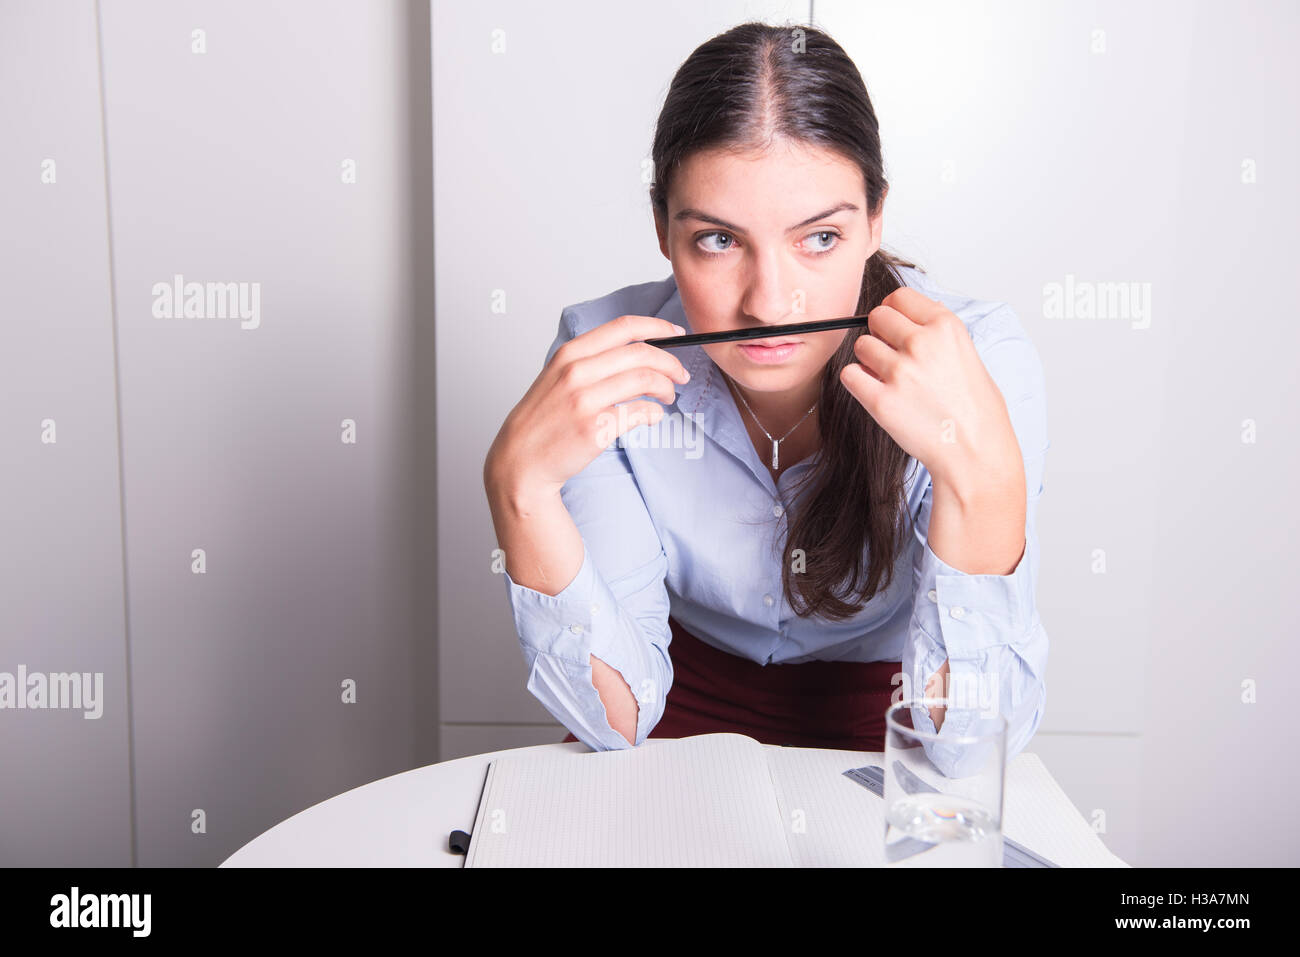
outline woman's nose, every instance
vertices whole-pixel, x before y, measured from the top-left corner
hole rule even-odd
[[[788,316],[803,311],[802,305],[805,297],[803,290],[795,288],[787,277],[783,266],[773,253],[754,264],[753,271],[744,300],[744,310],[751,316],[764,323],[775,324],[785,321]]]

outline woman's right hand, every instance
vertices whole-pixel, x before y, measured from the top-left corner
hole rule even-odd
[[[659,317],[624,315],[602,324],[562,344],[517,405],[511,410],[488,452],[484,471],[486,479],[544,494],[559,491],[567,480],[581,471],[620,435],[641,424],[657,424],[664,414],[664,407],[651,399],[628,401],[640,395],[655,396],[668,406],[676,400],[673,382],[684,383],[690,378],[681,362],[669,351],[644,343],[644,339],[679,336],[686,330]]]

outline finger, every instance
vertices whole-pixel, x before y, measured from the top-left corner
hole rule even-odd
[[[685,366],[675,354],[642,341],[633,341],[597,354],[568,362],[568,369],[574,385],[581,388],[597,383],[616,374],[638,368],[647,368],[683,385],[689,378]]]
[[[891,307],[915,322],[923,326],[949,310],[940,303],[926,296],[914,288],[903,286],[891,293],[883,299],[881,305]]]
[[[634,315],[623,315],[607,321],[563,344],[556,353],[564,352],[568,360],[588,357],[636,341],[653,338],[675,337],[681,334],[674,323],[658,317]]]
[[[870,334],[900,352],[905,351],[910,338],[920,331],[920,327],[905,315],[896,309],[883,304],[870,311],[868,329]]]
[[[666,375],[644,366],[639,366],[615,374],[586,387],[587,400],[597,409],[606,410],[615,404],[645,397],[657,398],[666,405],[671,405],[677,400],[673,381]]]
[[[621,404],[615,407],[614,411],[621,413],[622,417],[627,420],[629,428],[642,424],[653,424],[659,421],[665,413],[663,406],[655,401],[647,400],[640,400]]]
[[[868,412],[875,419],[880,398],[887,387],[883,382],[876,379],[859,363],[849,363],[840,371],[840,381]]]
[[[662,406],[652,401],[644,400],[622,404],[603,411],[598,415],[596,441],[601,449],[607,448],[617,438],[634,428],[644,425],[656,425],[666,413]]]
[[[861,336],[855,341],[854,353],[860,363],[881,381],[892,381],[895,368],[900,360],[899,354],[887,343],[871,336]]]

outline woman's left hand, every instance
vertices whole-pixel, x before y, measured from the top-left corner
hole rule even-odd
[[[996,483],[1023,470],[1023,461],[1003,395],[982,361],[962,320],[941,304],[910,287],[900,287],[869,313],[868,335],[860,335],[855,344],[856,361],[842,369],[840,381],[900,447],[926,467],[937,486],[969,487],[974,483]]]

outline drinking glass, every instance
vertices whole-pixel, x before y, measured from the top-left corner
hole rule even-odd
[[[997,711],[959,705],[953,698],[910,698],[892,705],[886,713],[883,788],[886,815],[885,855],[886,867],[1001,867],[1003,863],[1002,822],[1006,756],[1007,719]],[[946,708],[938,734],[924,729],[934,727],[928,710],[938,706]]]

